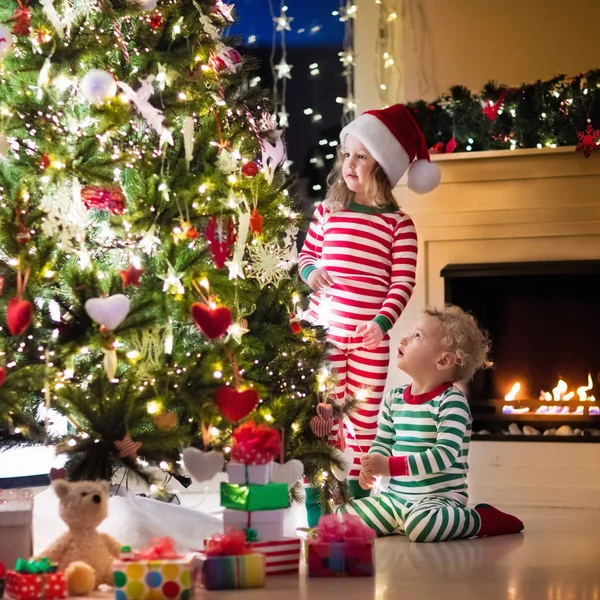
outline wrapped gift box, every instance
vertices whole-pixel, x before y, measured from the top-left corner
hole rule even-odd
[[[227,471],[229,479],[229,483],[243,485],[248,484],[265,485],[269,483],[272,477],[273,467],[273,461],[260,465],[248,465],[234,461],[230,461],[227,466]]]
[[[192,557],[177,559],[114,561],[113,570],[116,600],[189,600],[192,592]]]
[[[217,590],[243,588],[254,588],[263,587],[265,583],[265,556],[259,553],[250,553],[237,556],[207,556],[202,564],[201,573],[202,583],[207,590]]]
[[[244,530],[251,528],[257,532],[257,536],[256,541],[283,540],[284,509],[248,512],[236,510],[225,509],[223,513],[224,530],[232,529],[237,530]]]
[[[309,540],[308,545],[308,569],[310,577],[334,577],[339,576],[362,577],[373,576],[374,572],[373,557],[373,542],[363,543],[344,542],[326,543]]]
[[[299,570],[301,551],[301,539],[285,539],[276,541],[254,542],[248,544],[252,551],[264,554],[266,562],[266,574],[269,576],[278,575],[297,574]]]
[[[281,509],[289,506],[288,486],[287,483],[273,483],[265,485],[240,485],[221,482],[221,505],[226,508],[234,510],[245,511],[252,511]]]
[[[15,600],[46,600],[63,599],[67,597],[67,588],[63,572],[45,573],[23,573],[15,571],[8,571],[6,579],[6,596]]]
[[[5,580],[6,574],[4,565],[1,561],[0,564],[0,599],[2,599],[4,594],[5,584]]]

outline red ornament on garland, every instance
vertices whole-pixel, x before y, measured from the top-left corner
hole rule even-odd
[[[483,111],[484,115],[491,121],[495,121],[497,117],[507,92],[506,88],[501,88],[498,100],[494,103],[488,103],[484,106]]]
[[[122,214],[125,210],[125,199],[119,187],[104,188],[100,186],[84,186],[81,191],[81,195],[85,206],[88,210],[92,209],[107,210],[114,215]]]
[[[256,176],[259,172],[259,167],[256,162],[250,161],[242,166],[242,172],[245,177],[252,178]]]
[[[191,315],[198,329],[209,339],[215,339],[225,334],[232,322],[232,317],[231,312],[228,308],[224,306],[213,308],[202,303],[197,302],[191,305]]]
[[[258,392],[253,389],[238,390],[233,389],[229,386],[222,386],[215,391],[215,404],[223,416],[231,422],[235,422],[239,421],[248,415],[255,409],[259,402],[260,398]]]
[[[133,286],[140,287],[140,280],[145,270],[136,268],[134,264],[130,264],[126,270],[119,270],[119,274],[122,279],[123,289],[127,288],[129,286]]]
[[[224,232],[221,222],[217,220],[217,217],[213,215],[209,218],[205,233],[207,242],[214,258],[216,267],[220,269],[224,267],[226,262],[231,256],[233,246],[236,240],[236,235],[232,217],[228,218],[227,225],[227,233]]]
[[[15,12],[11,18],[15,23],[12,30],[13,34],[21,36],[28,36],[30,32],[30,27],[31,13],[27,5],[28,0],[23,1],[17,0],[19,5]]]
[[[264,218],[258,211],[257,207],[254,207],[252,214],[250,218],[250,228],[252,232],[258,235],[262,234]]]
[[[585,158],[589,158],[592,153],[600,150],[598,143],[600,140],[600,130],[593,129],[590,118],[588,120],[588,124],[585,131],[577,131],[578,143],[576,149],[577,152],[582,152]]]
[[[28,328],[32,321],[33,307],[29,301],[21,300],[17,297],[10,299],[7,305],[7,324],[11,335],[16,336],[22,335]]]
[[[50,166],[50,158],[48,154],[47,153],[43,153],[41,158],[40,161],[39,165],[42,170],[44,170]]]
[[[161,27],[163,22],[162,15],[158,12],[156,12],[151,18],[149,22],[150,27],[156,30],[160,28]]]

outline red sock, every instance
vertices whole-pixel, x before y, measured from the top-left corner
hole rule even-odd
[[[486,504],[479,504],[474,509],[479,515],[481,519],[481,527],[476,537],[490,536],[515,533],[521,532],[524,528],[522,521],[512,515],[502,512],[490,505]]]

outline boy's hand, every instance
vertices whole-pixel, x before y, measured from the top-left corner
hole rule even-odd
[[[384,335],[380,326],[375,321],[371,321],[366,323],[362,323],[357,326],[355,331],[357,335],[363,336],[364,347],[368,350],[373,350],[377,348],[383,340]]]
[[[369,490],[372,489],[374,481],[372,477],[368,477],[365,475],[363,470],[361,468],[361,471],[359,475],[359,484],[361,488],[365,490]]]
[[[390,476],[389,458],[378,454],[364,454],[361,459],[361,476],[363,475],[370,480],[372,477],[381,476]]]
[[[323,289],[327,289],[333,285],[333,280],[326,270],[322,268],[318,268],[310,272],[307,278],[307,284],[315,291],[319,291]]]

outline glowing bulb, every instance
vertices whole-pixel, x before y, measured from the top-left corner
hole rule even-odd
[[[222,372],[217,370],[213,373],[214,378],[217,379],[221,379],[222,377]]]
[[[148,403],[146,407],[147,411],[148,414],[156,414],[160,412],[162,407],[160,402],[154,400],[149,402]]]
[[[213,426],[210,430],[210,432],[212,436],[216,436],[219,435],[220,432],[218,428],[214,427]]]

